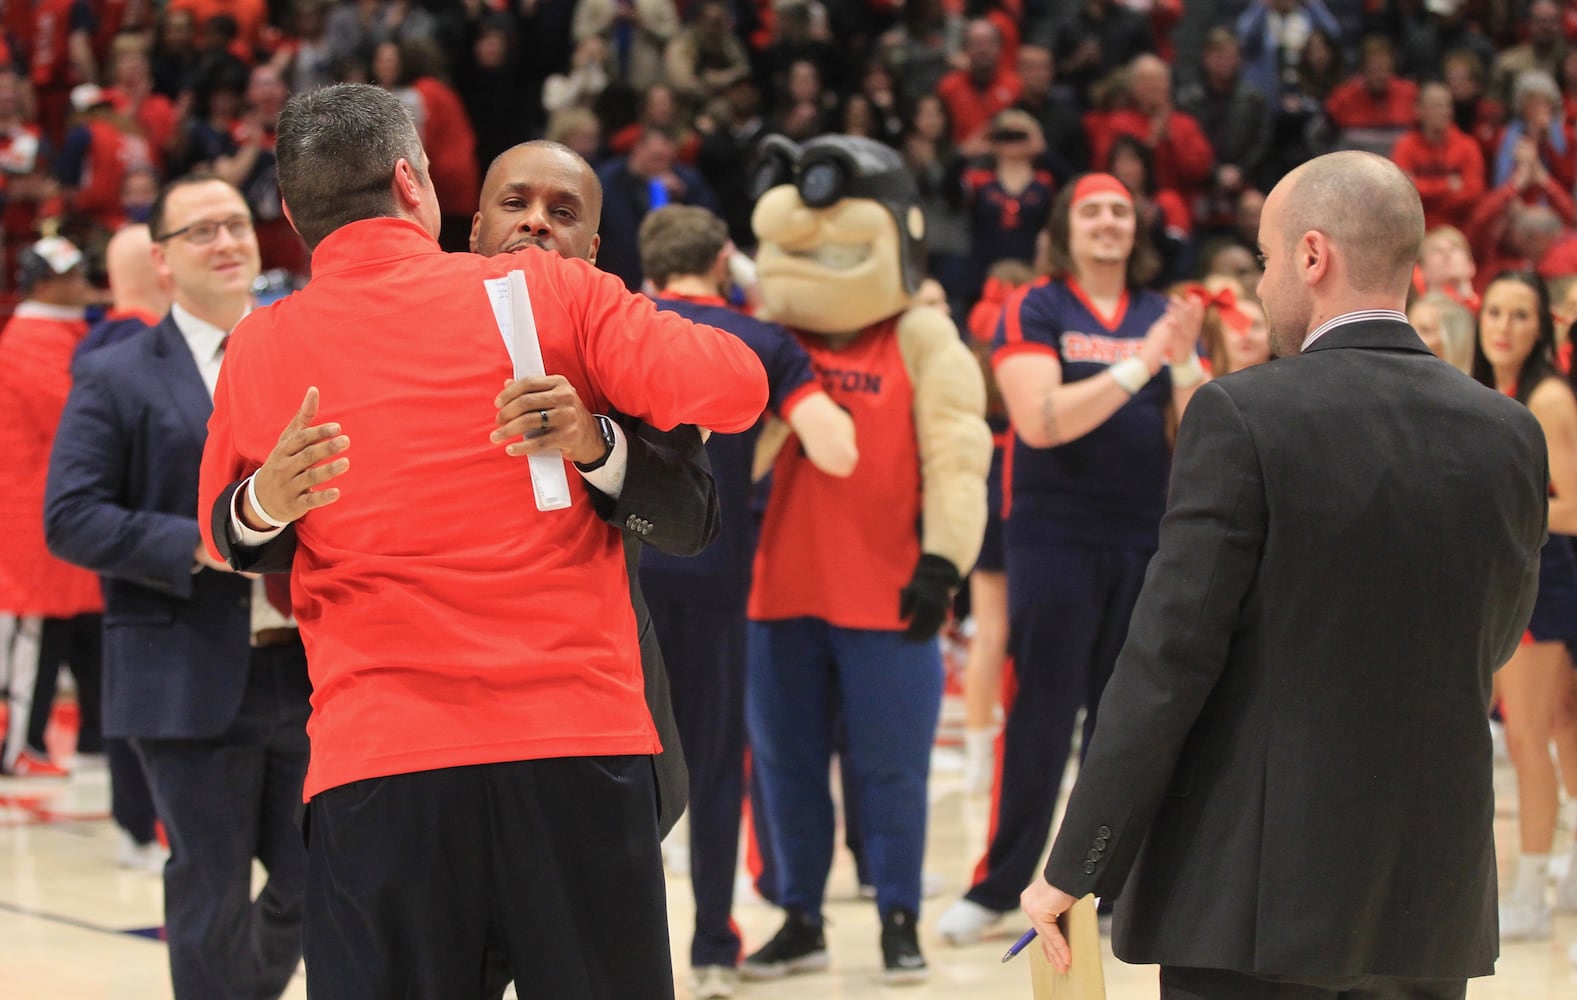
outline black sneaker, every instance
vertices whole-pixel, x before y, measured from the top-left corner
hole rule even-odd
[[[747,980],[763,980],[778,979],[790,974],[821,971],[828,967],[829,961],[822,924],[813,922],[801,912],[789,908],[784,924],[777,934],[764,946],[744,960],[740,968],[741,977]]]
[[[882,919],[881,945],[884,962],[884,981],[889,984],[908,984],[924,982],[928,977],[928,965],[918,945],[915,915],[910,911],[899,907]]]

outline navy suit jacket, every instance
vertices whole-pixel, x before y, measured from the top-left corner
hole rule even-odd
[[[106,596],[104,639],[104,729],[107,736],[148,739],[201,739],[219,736],[235,718],[244,693],[249,666],[251,582],[239,576],[207,570],[192,573],[199,536],[197,517],[198,471],[213,403],[185,341],[170,316],[147,332],[77,358],[73,386],[58,429],[48,475],[44,513],[47,543],[53,554],[104,576]]]

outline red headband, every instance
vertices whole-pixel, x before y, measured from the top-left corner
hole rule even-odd
[[[1234,331],[1243,332],[1252,325],[1252,319],[1238,308],[1236,294],[1232,287],[1225,286],[1215,293],[1210,292],[1205,286],[1198,284],[1191,284],[1184,289],[1185,296],[1199,302],[1206,308],[1214,307],[1218,309],[1223,323]]]
[[[1111,194],[1119,197],[1129,204],[1133,204],[1132,195],[1124,184],[1113,175],[1106,173],[1091,173],[1083,176],[1075,183],[1071,204],[1075,206],[1090,197],[1100,194]]]

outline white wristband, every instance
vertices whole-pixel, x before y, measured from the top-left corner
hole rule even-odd
[[[1109,366],[1108,371],[1116,383],[1132,396],[1143,388],[1152,378],[1147,365],[1141,358],[1132,357]]]
[[[1205,372],[1198,356],[1194,354],[1190,354],[1187,361],[1182,363],[1174,363],[1170,365],[1170,377],[1174,388],[1187,389],[1195,386],[1204,380]]]
[[[255,491],[255,475],[247,478],[247,499],[252,510],[259,518],[272,527],[282,529],[288,526],[290,522],[277,520],[261,507]]]

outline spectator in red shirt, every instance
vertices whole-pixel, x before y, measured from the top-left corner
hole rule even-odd
[[[1191,200],[1209,180],[1215,164],[1215,154],[1197,119],[1174,108],[1170,67],[1156,56],[1147,54],[1136,57],[1128,66],[1126,81],[1127,108],[1091,118],[1090,139],[1092,163],[1101,164],[1108,162],[1113,144],[1119,136],[1130,136],[1148,147],[1153,158],[1155,183],[1159,188],[1175,190],[1186,201]]]
[[[1343,144],[1366,147],[1385,137],[1383,148],[1389,151],[1390,143],[1384,133],[1401,131],[1413,126],[1415,119],[1418,88],[1415,83],[1397,76],[1395,51],[1392,42],[1383,36],[1369,36],[1362,42],[1360,72],[1335,89],[1326,100],[1325,109],[1332,126],[1344,135],[1340,138]]]
[[[963,52],[968,67],[948,73],[937,86],[937,94],[947,106],[953,123],[953,140],[959,144],[979,144],[996,113],[1009,107],[1019,98],[1021,84],[1016,74],[1001,65],[1002,40],[997,27],[987,18],[970,21],[965,30]]]
[[[180,117],[168,97],[153,92],[153,82],[146,38],[140,35],[124,34],[116,37],[111,47],[111,81],[106,93],[118,111],[132,119],[140,129],[147,142],[154,165],[162,168],[167,162],[166,155],[175,141]]]
[[[462,101],[446,80],[443,51],[430,38],[411,38],[400,44],[401,55],[406,75],[422,106],[420,136],[432,159],[432,180],[444,211],[440,243],[446,250],[463,251],[468,247],[472,216],[478,207],[480,180],[475,154],[476,137]]]
[[[1481,293],[1494,277],[1504,271],[1530,269],[1538,260],[1533,255],[1549,248],[1537,246],[1540,226],[1536,215],[1525,225],[1517,225],[1526,209],[1541,202],[1548,207],[1567,225],[1577,224],[1577,206],[1570,191],[1554,178],[1538,157],[1531,143],[1522,143],[1513,152],[1515,167],[1507,181],[1490,191],[1475,209],[1466,233],[1478,268],[1474,287]]]
[[[1453,107],[1449,88],[1441,83],[1429,83],[1420,88],[1417,110],[1418,128],[1403,135],[1393,148],[1391,157],[1419,190],[1428,230],[1444,225],[1463,226],[1486,187],[1483,155],[1477,144],[1452,124]]]

